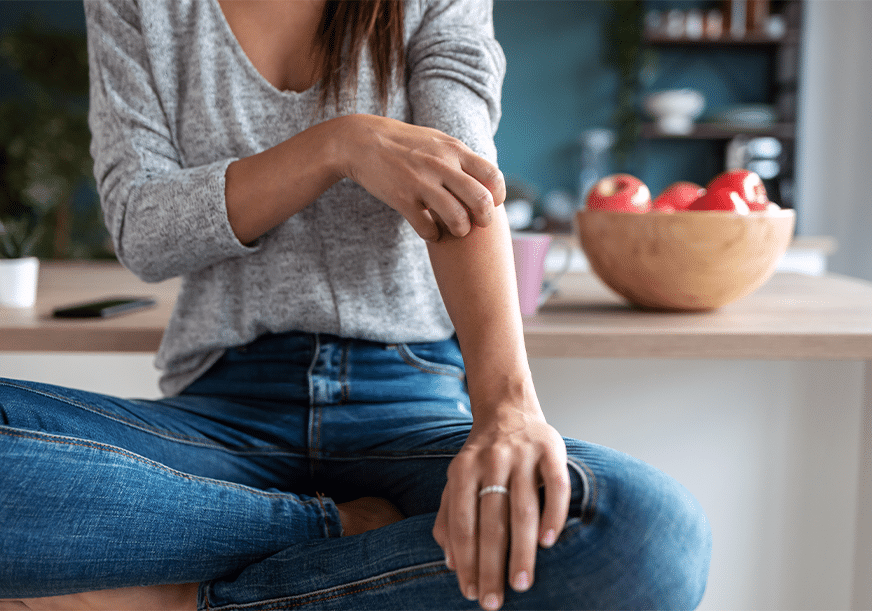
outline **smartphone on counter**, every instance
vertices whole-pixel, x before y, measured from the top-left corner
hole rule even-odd
[[[134,312],[156,306],[156,301],[150,298],[136,297],[113,297],[95,301],[59,307],[53,310],[53,317],[58,318],[107,318]]]

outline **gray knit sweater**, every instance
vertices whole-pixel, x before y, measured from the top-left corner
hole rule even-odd
[[[120,262],[148,282],[182,275],[182,289],[158,353],[162,392],[176,395],[213,364],[228,347],[242,345],[265,333],[294,330],[389,342],[438,341],[454,333],[436,286],[425,244],[400,215],[349,180],[340,181],[309,206],[247,247],[236,239],[227,219],[224,191],[225,170],[231,161],[265,150],[337,112],[379,113],[379,105],[371,63],[363,56],[358,75],[358,97],[338,112],[329,105],[325,115],[318,115],[319,85],[300,93],[277,90],[255,70],[230,29],[216,0],[85,0],[91,76],[90,117],[95,174],[104,213]],[[393,92],[387,116],[436,128],[460,139],[485,158],[495,161],[494,135],[500,114],[499,98],[506,61],[493,36],[490,0],[406,0],[405,32],[409,73],[406,87]]]

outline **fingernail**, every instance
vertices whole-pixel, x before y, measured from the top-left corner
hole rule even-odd
[[[478,599],[478,593],[476,584],[472,584],[467,587],[465,597],[466,595],[467,600],[474,601]]]
[[[500,602],[498,596],[495,594],[487,594],[481,602],[482,607],[489,610],[496,611],[500,606]]]
[[[529,589],[530,583],[529,574],[525,571],[520,571],[515,577],[513,583],[513,589],[518,592],[523,592]]]
[[[553,546],[556,541],[557,537],[556,531],[553,529],[549,529],[544,535],[542,539],[542,545],[545,547],[549,547]]]

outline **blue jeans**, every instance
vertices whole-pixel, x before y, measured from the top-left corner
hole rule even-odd
[[[474,609],[477,605],[464,599],[431,533],[449,463],[468,435],[471,420],[462,359],[456,342],[387,345],[314,334],[269,335],[228,353],[180,396],[153,401],[121,399],[37,383],[0,380],[0,598],[33,597],[136,585],[198,582],[200,609]],[[570,518],[555,547],[538,552],[535,586],[521,595],[507,589],[504,609],[694,608],[700,601],[707,578],[711,538],[706,518],[691,494],[663,473],[627,455],[593,444],[567,439],[572,487]],[[335,503],[378,495],[392,501],[408,518],[390,526],[344,538]]]

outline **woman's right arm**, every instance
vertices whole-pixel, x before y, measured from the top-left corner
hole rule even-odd
[[[249,243],[305,207],[339,179],[349,178],[405,217],[422,238],[434,242],[444,237],[438,219],[455,238],[465,236],[474,224],[485,228],[491,223],[493,206],[501,204],[505,196],[503,177],[497,167],[474,153],[463,143],[436,130],[373,115],[347,115],[318,124],[263,152],[231,163],[226,172],[226,205],[231,226],[241,243]]]
[[[490,223],[490,208],[503,202],[504,188],[500,171],[458,141],[438,131],[376,116],[356,115],[334,119],[315,126],[270,149],[243,159],[224,159],[196,167],[184,167],[166,112],[155,83],[159,75],[152,74],[138,8],[131,0],[85,2],[90,62],[90,122],[96,179],[105,218],[119,260],[144,280],[155,281],[196,271],[228,258],[247,255],[257,250],[256,239],[309,205],[325,190],[343,177],[350,178],[405,217],[422,238],[433,240],[442,235],[429,208],[439,216],[453,235],[466,235],[471,220],[482,227]]]

